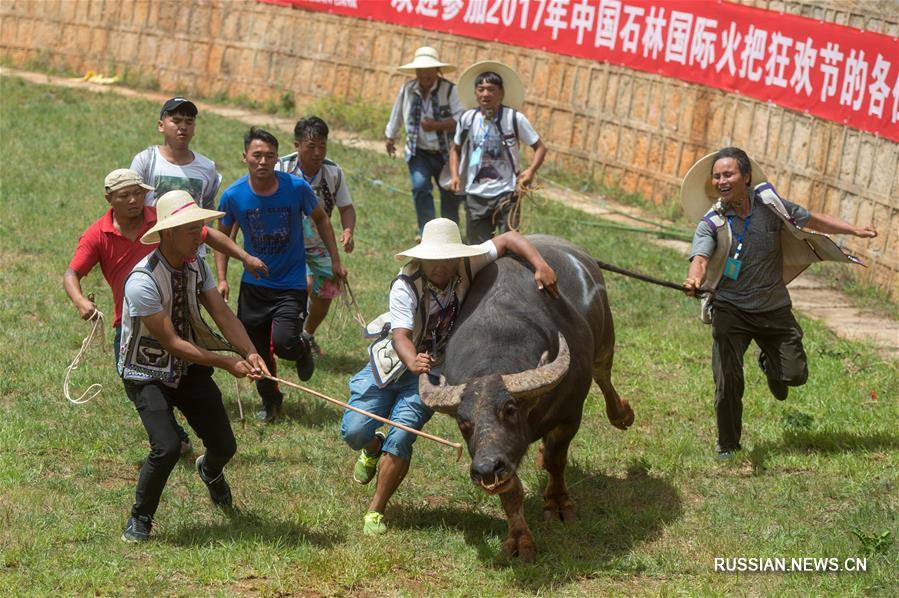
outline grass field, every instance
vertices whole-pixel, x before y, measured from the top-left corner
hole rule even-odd
[[[287,418],[275,425],[238,421],[237,386],[226,373],[217,373],[238,440],[238,454],[226,470],[239,508],[229,516],[212,508],[189,460],[183,460],[171,476],[156,517],[153,541],[139,547],[118,540],[131,503],[137,471],[147,452],[146,435],[112,368],[111,337],[92,349],[74,381],[80,389],[95,381],[105,385],[101,397],[84,406],[69,405],[62,396],[63,372],[89,329],[65,296],[60,279],[82,231],[105,211],[101,181],[110,169],[127,166],[136,152],[157,140],[155,103],[26,84],[14,78],[2,78],[0,194],[0,440],[0,595],[173,594],[531,595],[680,594],[896,595],[899,453],[896,363],[886,363],[867,346],[840,340],[814,321],[803,320],[812,377],[783,404],[773,400],[755,363],[755,348],[748,351],[743,453],[737,463],[715,464],[709,329],[697,320],[698,305],[673,292],[609,274],[607,281],[617,331],[616,386],[637,412],[634,428],[622,433],[608,425],[598,390],[591,391],[582,428],[572,445],[568,479],[579,506],[580,521],[564,526],[540,522],[542,475],[533,469],[533,450],[521,468],[527,491],[525,510],[539,548],[536,563],[524,565],[501,555],[505,524],[499,504],[468,482],[467,461],[454,462],[449,450],[419,440],[411,471],[388,510],[389,535],[375,540],[361,535],[361,520],[373,489],[350,481],[354,455],[339,439],[339,412],[314,398],[290,393],[285,403]],[[345,259],[362,312],[370,318],[385,310],[387,285],[398,267],[391,255],[413,244],[414,218],[403,161],[333,145],[330,155],[346,169],[359,216],[356,251]],[[681,281],[685,260],[636,236],[591,225],[597,220],[554,203],[539,203],[528,213],[529,232],[557,233],[590,250],[598,259]],[[365,345],[346,308],[337,309],[316,336],[326,352],[311,383],[319,391],[345,399],[347,379],[365,362]],[[715,573],[715,557],[775,557],[866,558],[867,572]],[[243,124],[201,114],[194,148],[216,160],[227,184],[245,172],[239,159]],[[82,282],[109,315],[111,298],[98,269]],[[437,414],[426,430],[454,440],[460,437],[452,420]],[[247,413],[259,405],[252,389],[243,382],[240,392]]]

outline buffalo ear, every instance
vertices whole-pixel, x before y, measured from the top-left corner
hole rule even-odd
[[[461,401],[465,386],[461,385],[451,386],[446,384],[445,376],[440,375],[440,383],[437,387],[431,383],[427,374],[421,374],[419,380],[419,391],[422,402],[429,408],[435,411],[455,416],[456,412]]]
[[[570,365],[570,351],[566,340],[563,335],[559,332],[559,348],[555,359],[548,363],[548,352],[544,353],[537,367],[527,371],[502,376],[503,383],[512,396],[526,405],[532,400],[548,394],[560,383],[567,373]]]

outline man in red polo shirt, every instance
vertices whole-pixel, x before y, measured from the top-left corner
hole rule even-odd
[[[117,169],[107,174],[104,184],[105,198],[111,208],[81,235],[75,254],[63,276],[64,288],[83,319],[88,320],[95,316],[96,305],[82,293],[80,281],[99,262],[103,276],[112,290],[114,309],[113,325],[115,329],[114,352],[117,360],[120,348],[121,322],[125,280],[135,265],[157,247],[140,243],[140,237],[156,224],[156,208],[144,206],[145,194],[154,188],[145,184],[137,173],[128,169]],[[247,270],[257,278],[261,275],[268,276],[267,268],[262,260],[250,255],[221,232],[204,228],[204,241],[211,247],[243,262]],[[178,426],[182,435],[182,453],[192,450],[186,432]]]

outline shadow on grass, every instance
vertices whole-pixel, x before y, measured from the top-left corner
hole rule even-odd
[[[366,352],[363,350],[354,352],[350,354],[343,354],[327,353],[316,362],[316,367],[324,371],[332,374],[345,375],[349,378],[358,372],[366,362]]]
[[[214,524],[198,523],[167,530],[164,541],[183,546],[198,546],[225,541],[261,541],[277,546],[294,546],[313,545],[319,548],[328,548],[345,540],[337,534],[325,534],[308,531],[293,521],[265,519],[251,512],[234,509],[226,511],[229,520]]]
[[[774,441],[762,442],[752,450],[749,456],[754,468],[762,469],[769,454],[774,453],[822,453],[829,454],[845,452],[866,452],[899,449],[899,435],[880,432],[866,434],[862,433],[846,431],[828,431],[792,431],[784,432],[780,440]]]
[[[282,421],[291,420],[307,427],[314,428],[319,428],[327,424],[329,425],[340,418],[341,414],[338,407],[332,405],[318,398],[293,389],[285,389],[290,392],[285,393],[282,409]]]
[[[326,423],[330,423],[340,416],[339,408],[330,405],[324,401],[302,391],[281,385],[283,397],[281,417],[276,426],[286,420],[294,421],[306,427],[320,427]],[[262,402],[253,385],[251,392],[242,396],[242,404],[246,426],[264,425],[257,417],[257,413],[262,409]],[[236,401],[227,401],[226,406],[232,417],[231,421],[232,427],[240,426],[242,422],[237,418],[238,408]],[[310,384],[309,388],[316,388]]]
[[[830,453],[860,451],[894,450],[899,448],[899,435],[883,433],[860,434],[856,432],[838,431],[800,431],[784,433],[780,443],[771,447],[774,451],[779,448],[786,451],[809,451]]]
[[[526,565],[508,557],[494,548],[505,539],[507,528],[505,520],[462,508],[450,507],[415,509],[397,506],[400,515],[392,517],[394,527],[416,529],[443,527],[459,530],[464,536],[466,543],[476,549],[479,557],[488,567],[501,568],[512,566],[517,586],[533,592],[554,588],[558,590],[558,584],[577,579],[608,567],[617,558],[630,552],[634,546],[658,538],[664,526],[680,517],[682,513],[681,499],[675,487],[662,478],[650,476],[643,464],[633,463],[628,467],[626,478],[587,473],[575,465],[569,465],[566,476],[570,483],[570,494],[577,501],[578,519],[570,524],[542,521],[542,488],[532,489],[525,499],[525,514],[537,545],[538,554],[535,563]]]

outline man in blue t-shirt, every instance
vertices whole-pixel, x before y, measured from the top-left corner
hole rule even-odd
[[[243,160],[248,165],[248,174],[229,186],[221,196],[219,210],[225,213],[219,225],[221,231],[229,235],[235,234],[238,227],[243,233],[245,250],[250,254],[264,260],[270,276],[257,280],[247,272],[242,275],[238,305],[238,316],[259,353],[264,359],[270,371],[275,372],[274,354],[281,358],[295,361],[299,378],[305,382],[313,375],[314,363],[308,341],[301,335],[307,312],[306,270],[302,218],[304,214],[312,219],[331,256],[333,272],[338,279],[345,279],[347,272],[341,263],[330,221],[311,187],[300,177],[273,170],[278,161],[278,140],[267,131],[254,127],[245,134]],[[278,417],[283,399],[276,383],[270,380],[260,380],[256,384],[264,405],[259,417],[269,423]],[[227,301],[229,291],[227,280],[228,256],[217,251],[216,258],[219,290]]]

